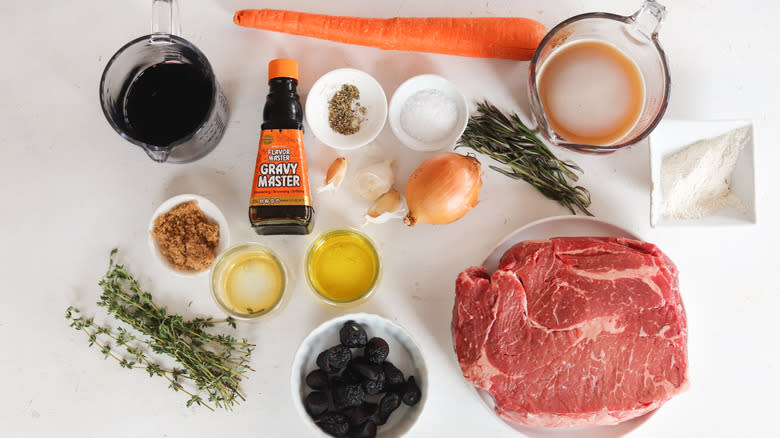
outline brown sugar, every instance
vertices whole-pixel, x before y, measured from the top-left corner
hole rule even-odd
[[[178,204],[166,213],[160,215],[155,219],[153,229],[151,233],[156,240],[160,252],[173,266],[176,270],[192,272],[202,271],[212,265],[216,257],[216,249],[219,243],[219,225],[210,220],[198,206],[197,201],[193,200]]]

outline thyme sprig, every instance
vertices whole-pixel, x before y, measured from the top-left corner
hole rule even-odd
[[[592,217],[587,208],[591,204],[590,193],[584,187],[570,183],[577,181],[582,169],[574,163],[558,159],[537,136],[537,132],[527,128],[516,113],[508,116],[491,103],[484,101],[477,104],[477,112],[470,117],[466,128],[456,147],[466,147],[483,154],[507,166],[507,168],[488,166],[492,169],[514,179],[521,179],[527,182],[548,198],[556,201],[567,208],[572,214],[576,214],[576,209]]]
[[[73,305],[67,308],[65,318],[71,321],[69,326],[88,335],[89,347],[96,345],[104,356],[116,360],[121,367],[131,369],[144,369],[150,377],[159,376],[168,380],[170,389],[183,392],[189,396],[186,406],[199,405],[204,406],[213,411],[214,407],[228,409],[245,399],[240,390],[240,383],[248,371],[255,371],[248,365],[254,346],[245,339],[240,340],[228,335],[212,334],[204,330],[221,323],[236,328],[235,321],[229,317],[223,320],[214,320],[210,318],[198,318],[186,320],[178,314],[168,313],[166,308],[155,305],[151,294],[142,290],[139,283],[120,265],[114,263],[115,248],[111,253],[108,271],[99,283],[103,291],[97,304],[105,309],[114,318],[127,324],[144,336],[137,336],[122,326],[114,328],[96,323],[93,318],[85,318]],[[149,352],[174,359],[181,367],[165,368]]]

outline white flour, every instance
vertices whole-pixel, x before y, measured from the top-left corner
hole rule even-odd
[[[732,206],[744,211],[743,203],[730,192],[731,177],[739,155],[749,136],[749,127],[743,127],[714,138],[702,140],[692,144],[664,159],[661,167],[662,209],[663,215],[669,218],[680,219],[700,218],[727,206]]]

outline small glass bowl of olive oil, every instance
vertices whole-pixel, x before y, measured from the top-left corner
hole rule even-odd
[[[331,231],[320,235],[312,244],[308,251],[306,259],[306,278],[309,285],[316,295],[328,304],[339,306],[357,304],[367,299],[374,291],[379,281],[381,270],[380,258],[373,242],[366,236],[354,230],[344,229]]]
[[[235,246],[228,249],[218,257],[212,268],[210,276],[210,285],[213,297],[219,307],[228,314],[236,318],[249,320],[265,315],[280,307],[284,300],[287,283],[287,272],[284,264],[271,249],[252,243],[248,243]]]

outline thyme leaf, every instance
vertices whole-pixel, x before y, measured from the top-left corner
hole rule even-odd
[[[93,318],[85,318],[76,307],[71,306],[66,309],[65,318],[69,320],[71,328],[86,333],[90,346],[95,345],[105,357],[115,359],[121,368],[145,370],[150,377],[160,376],[168,381],[170,390],[183,392],[189,396],[186,406],[201,405],[213,411],[215,407],[228,409],[245,399],[241,392],[240,383],[248,371],[255,371],[248,365],[254,346],[245,339],[240,340],[228,335],[212,334],[204,330],[219,324],[227,324],[235,329],[235,322],[231,317],[218,321],[208,318],[197,318],[187,321],[180,315],[168,313],[165,307],[158,306],[150,293],[143,291],[140,285],[123,266],[114,263],[115,249],[111,252],[109,269],[99,283],[103,291],[97,304],[105,309],[109,315],[135,329],[142,336],[136,336],[122,326],[114,328],[97,324]],[[157,358],[150,353],[174,359],[181,367],[168,369],[159,364]]]

